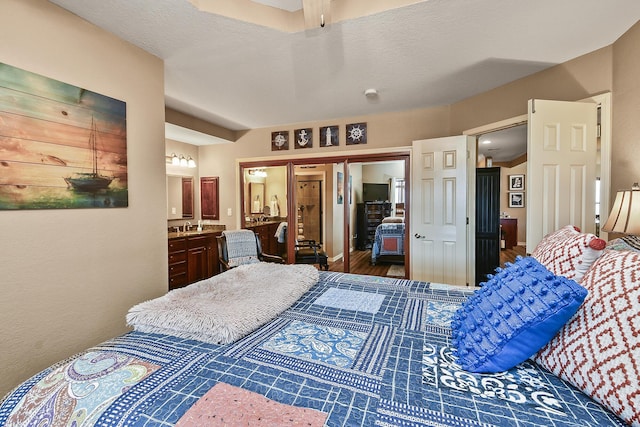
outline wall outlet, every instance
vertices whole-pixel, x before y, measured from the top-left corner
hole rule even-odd
[[[177,210],[176,207],[172,207],[171,210],[172,214],[177,214]]]
[[[227,214],[228,216],[232,216],[232,208],[228,208],[227,210]]]

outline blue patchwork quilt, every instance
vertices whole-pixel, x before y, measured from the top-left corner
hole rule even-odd
[[[404,245],[405,223],[382,223],[376,227],[372,249],[372,257],[371,261],[374,265],[385,256],[400,257],[404,256]]]
[[[327,272],[320,272],[320,281],[288,310],[250,335],[232,344],[220,346],[163,335],[132,332],[103,343],[43,371],[21,385],[0,402],[0,425],[155,426],[174,426],[190,407],[219,381],[258,393],[283,404],[315,409],[328,414],[326,425],[331,426],[606,426],[624,426],[620,420],[582,393],[531,362],[526,362],[508,371],[492,375],[474,374],[461,370],[451,353],[449,323],[454,312],[470,293],[464,289],[415,281]]]

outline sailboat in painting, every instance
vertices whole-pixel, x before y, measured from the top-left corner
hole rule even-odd
[[[92,172],[81,172],[75,173],[73,177],[65,177],[64,179],[70,188],[78,191],[89,192],[94,192],[108,188],[111,183],[113,178],[102,175],[99,173],[97,165],[97,127],[93,118],[92,117],[91,130],[89,140],[89,147],[92,157]]]

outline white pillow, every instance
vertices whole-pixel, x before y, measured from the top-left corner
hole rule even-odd
[[[402,217],[387,217],[382,220],[382,223],[402,223],[404,222],[404,218]]]

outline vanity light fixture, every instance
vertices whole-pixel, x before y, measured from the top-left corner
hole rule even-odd
[[[195,160],[190,156],[186,157],[181,153],[179,156],[172,152],[171,156],[166,156],[168,163],[174,166],[178,166],[191,168],[195,168],[196,164]]]
[[[267,172],[263,169],[249,169],[248,172],[249,175],[252,176],[264,178],[267,177]]]

